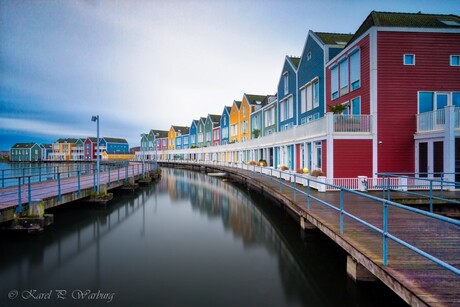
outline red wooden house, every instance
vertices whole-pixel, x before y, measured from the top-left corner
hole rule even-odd
[[[455,15],[388,13],[372,11],[343,50],[326,65],[326,106],[334,106],[342,104],[346,107],[343,115],[334,117],[334,124],[347,124],[352,130],[354,125],[362,125],[362,116],[368,116],[371,134],[355,134],[351,135],[336,133],[323,143],[323,161],[328,161],[323,169],[329,178],[352,177],[360,175],[373,176],[377,173],[388,172],[422,172],[421,176],[437,176],[436,172],[452,173],[460,170],[460,62],[460,17]]]

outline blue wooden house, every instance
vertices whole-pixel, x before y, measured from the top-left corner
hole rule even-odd
[[[130,153],[129,149],[129,145],[126,139],[118,138],[106,137],[102,137],[104,138],[101,138],[99,143],[100,149],[101,151],[105,151],[109,154],[126,154]]]
[[[325,64],[339,53],[353,36],[352,34],[314,32],[310,30],[306,39],[297,71],[298,89],[297,98],[298,96],[298,104],[297,108],[299,125],[310,122],[323,116],[327,111],[325,105],[325,81],[324,74]]]
[[[283,131],[289,129],[298,124],[297,101],[297,92],[298,88],[297,83],[297,71],[300,60],[300,57],[294,57],[286,56],[279,81],[278,86],[278,126],[278,131]]]
[[[231,107],[227,106],[225,106],[222,113],[220,121],[220,128],[221,126],[220,133],[220,137],[221,145],[224,145],[229,143],[229,127],[230,115]]]
[[[197,128],[197,146],[200,147],[204,147],[205,145],[205,131],[206,121],[206,117],[200,117],[200,120],[198,121]]]
[[[177,126],[173,126],[175,129],[177,133],[175,139],[176,144],[175,148],[179,150],[182,149],[184,149],[184,144],[185,142],[188,147],[188,140],[187,140],[189,136],[189,127]]]
[[[191,124],[189,132],[189,146],[190,148],[194,148],[197,147],[197,130],[199,122],[199,121],[194,119]]]

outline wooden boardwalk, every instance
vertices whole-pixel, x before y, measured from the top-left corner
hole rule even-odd
[[[27,183],[20,186],[21,193],[21,205],[28,204],[30,198],[31,201],[41,200],[45,201],[45,207],[46,209],[72,201],[90,196],[94,188],[94,174],[82,175],[79,180],[77,177],[61,178],[59,185],[57,180],[49,180],[30,184],[30,191]],[[115,188],[124,185],[127,180],[140,178],[142,171],[141,163],[131,163],[128,168],[124,167],[107,171],[101,172],[100,177],[100,182],[101,186],[105,186],[109,189]],[[13,186],[0,189],[0,222],[5,222],[13,219],[15,210],[19,203],[19,199],[18,186]],[[147,165],[145,170],[147,173]]]
[[[384,267],[383,260],[383,242],[381,234],[362,224],[348,217],[344,217],[344,232],[340,233],[339,212],[322,204],[316,200],[310,199],[310,210],[307,209],[307,196],[297,191],[294,197],[294,190],[285,185],[293,187],[293,183],[283,180],[280,186],[280,179],[241,169],[227,167],[206,165],[209,170],[229,173],[230,177],[245,184],[250,188],[277,199],[298,216],[303,216],[343,248],[358,262],[412,306],[460,306],[460,276],[446,269],[401,245],[389,239],[388,244],[388,264]],[[389,206],[388,211],[388,233],[445,262],[460,269],[460,226],[445,222],[403,209]],[[383,225],[383,203],[356,194],[346,193],[344,197],[344,210],[357,217],[381,229]],[[312,189],[311,195],[339,208],[340,204],[340,192],[330,192],[322,193]],[[297,184],[296,187],[307,193],[306,188]]]

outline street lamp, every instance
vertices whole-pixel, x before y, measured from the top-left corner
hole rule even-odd
[[[156,137],[160,135],[158,133],[154,133],[153,136],[153,140],[155,155],[155,159],[153,160],[157,161],[157,150],[156,141]]]
[[[141,151],[142,159],[141,157],[142,161],[142,175],[144,178],[144,168],[145,170],[144,166],[145,164],[144,159],[145,161],[144,154],[144,138],[146,138],[146,134],[142,133],[144,134],[139,135],[141,136]]]
[[[96,122],[97,124],[97,139],[96,150],[97,168],[97,194],[101,193],[100,192],[100,164],[99,145],[99,115],[95,115],[97,116],[92,116],[91,121]]]

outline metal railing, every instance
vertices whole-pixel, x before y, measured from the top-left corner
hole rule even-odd
[[[371,115],[340,115],[334,114],[334,132],[364,132],[368,133],[371,132]]]
[[[95,191],[97,186],[96,179],[97,174],[96,170],[93,166],[89,172],[79,169],[66,171],[58,168],[56,172],[51,172],[19,176],[5,177],[4,180],[12,180],[17,182],[14,186],[5,187],[0,189],[0,196],[1,204],[9,204],[16,207],[16,212],[23,212],[23,204],[29,204],[34,200],[54,196],[60,201],[63,194],[74,192],[79,196],[81,195],[81,190],[91,188]],[[100,178],[100,183],[105,184],[109,187],[114,184],[120,185],[131,177],[143,175],[144,173],[156,170],[157,166],[156,162],[145,162],[144,164],[140,163],[120,163],[103,165],[101,169]],[[51,185],[47,184],[50,182],[54,183]]]
[[[384,266],[388,266],[388,247],[389,239],[401,245],[457,275],[460,275],[460,269],[434,256],[407,242],[396,235],[392,234],[389,229],[389,207],[397,208],[449,224],[460,226],[460,221],[425,211],[413,208],[393,202],[384,198],[380,198],[364,193],[352,190],[315,179],[307,178],[303,178],[305,187],[301,190],[298,185],[298,175],[285,171],[254,165],[236,165],[227,163],[226,166],[231,166],[241,168],[257,174],[252,175],[253,178],[265,175],[269,176],[270,180],[278,182],[280,194],[285,188],[293,190],[293,200],[298,206],[297,195],[299,194],[306,195],[306,201],[305,206],[307,212],[311,212],[312,200],[321,205],[330,208],[339,214],[339,224],[340,234],[344,234],[345,230],[345,223],[344,218],[347,217],[372,230],[382,236],[382,261]],[[345,195],[355,195],[361,197],[373,205],[378,205],[381,210],[382,218],[381,225],[376,225],[361,218],[346,210],[347,204]],[[311,194],[311,189],[315,186],[322,190],[330,189],[338,191],[339,195],[339,206],[327,202]],[[206,164],[212,165],[223,164],[215,162]],[[355,203],[348,204],[353,207]]]

